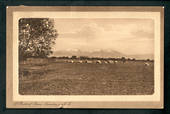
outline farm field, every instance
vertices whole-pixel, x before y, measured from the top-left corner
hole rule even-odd
[[[154,93],[154,67],[152,61],[149,66],[144,65],[144,62],[139,61],[127,62],[125,63],[119,62],[115,64],[108,63],[110,64],[101,63],[103,64],[89,63],[72,63],[60,61],[59,60],[54,62],[41,63],[37,64],[29,63],[19,63],[19,93],[22,95],[149,95]]]

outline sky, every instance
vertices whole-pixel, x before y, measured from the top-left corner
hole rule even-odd
[[[150,19],[125,19],[107,18],[85,19],[77,18],[71,19],[65,18],[63,19],[55,19],[55,27],[59,34],[56,40],[56,44],[53,47],[53,51],[70,50],[92,51],[101,50],[112,50],[117,51],[121,53],[129,55],[142,54],[153,54],[154,52],[154,21]]]

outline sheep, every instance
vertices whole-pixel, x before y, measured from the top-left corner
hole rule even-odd
[[[114,64],[117,64],[119,62],[116,60],[115,59]]]
[[[106,64],[109,62],[105,61],[103,62]]]
[[[100,64],[103,63],[99,60],[97,60],[96,63]]]
[[[69,63],[74,63],[74,61],[72,60],[68,60]]]
[[[108,63],[112,63],[111,64],[115,62],[111,60],[109,60]]]
[[[146,62],[145,61],[144,66],[150,66],[150,64]]]
[[[92,61],[87,60],[86,62],[88,63],[92,63]]]
[[[77,62],[82,63],[84,62],[80,60],[80,61]]]

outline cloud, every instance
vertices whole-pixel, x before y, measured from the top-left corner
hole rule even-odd
[[[140,53],[151,53],[153,52],[154,42],[153,43],[154,35],[154,25],[152,21],[148,20],[125,20],[127,19],[121,20],[114,20],[114,19],[107,21],[109,20],[102,20],[92,19],[80,20],[82,19],[76,20],[73,19],[71,20],[68,19],[64,21],[63,20],[59,21],[57,21],[56,25],[57,25],[59,32],[59,36],[56,41],[56,45],[55,48],[63,50],[64,49],[75,49],[86,50],[107,49],[111,49],[122,52],[123,53],[129,53],[133,54]]]
[[[142,30],[136,30],[131,32],[131,34],[135,37],[145,38],[152,39],[154,38],[154,32],[152,31],[153,32],[144,30],[140,29]]]
[[[95,39],[101,36],[102,33],[104,33],[104,29],[101,27],[100,27],[95,23],[91,23],[87,25],[80,26],[78,30],[72,32],[68,32],[62,33],[60,35],[61,38],[73,38],[78,39],[91,40]]]

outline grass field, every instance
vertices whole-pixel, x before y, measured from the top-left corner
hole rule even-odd
[[[89,64],[85,63],[78,63],[56,62],[51,62],[43,64],[31,64],[27,63],[25,64],[19,63],[19,93],[23,95],[148,95],[154,93],[154,67],[152,62],[149,66],[145,66],[143,62],[133,61],[135,62],[126,62],[125,64],[121,63],[113,64],[99,64],[93,63]]]

